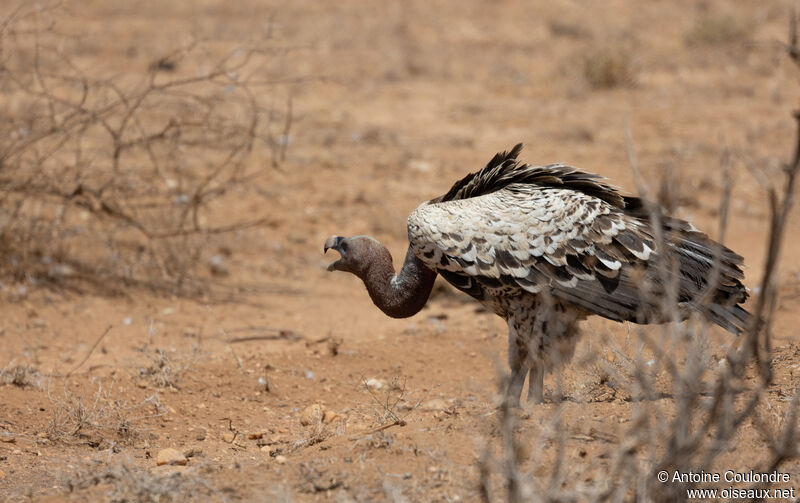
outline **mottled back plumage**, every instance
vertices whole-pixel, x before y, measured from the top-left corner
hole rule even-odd
[[[495,156],[485,168],[458,181],[446,194],[421,205],[409,218],[409,239],[417,257],[456,287],[475,297],[504,317],[508,315],[504,299],[521,295],[551,296],[587,314],[597,314],[613,320],[646,323],[669,321],[662,302],[672,285],[683,316],[696,309],[706,314],[710,320],[735,333],[744,329],[749,316],[738,304],[747,300],[741,268],[743,258],[698,231],[688,223],[647,207],[641,199],[622,195],[600,177],[565,165],[531,166],[517,161],[522,144]],[[653,223],[660,224],[661,242]]]

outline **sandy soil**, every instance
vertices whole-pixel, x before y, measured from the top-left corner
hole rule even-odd
[[[477,501],[480,457],[496,450],[500,437],[497,408],[498,370],[504,370],[505,323],[443,284],[420,314],[404,321],[385,318],[372,304],[356,277],[327,273],[321,245],[329,234],[371,234],[386,244],[398,259],[406,252],[405,218],[420,202],[445,192],[455,179],[481,167],[495,152],[525,141],[524,159],[532,163],[564,162],[607,177],[632,192],[636,183],[626,156],[624,127],[631,129],[643,181],[654,190],[670,171],[679,187],[676,212],[715,236],[722,181],[720,158],[724,147],[732,152],[733,195],[726,244],[745,257],[748,287],[757,284],[765,254],[768,213],[764,191],[750,170],[778,177],[780,161],[790,157],[795,131],[790,111],[798,105],[800,73],[776,43],[785,38],[787,15],[784,2],[507,2],[449,2],[432,0],[391,3],[348,0],[337,2],[104,2],[75,2],[65,23],[80,23],[87,41],[80,61],[102,73],[141,72],[161,52],[198,34],[230,41],[268,29],[293,52],[284,64],[287,75],[312,78],[292,88],[295,118],[286,163],[257,181],[261,197],[247,202],[252,213],[270,217],[274,225],[249,231],[232,244],[228,282],[245,281],[260,285],[243,303],[214,304],[131,291],[124,298],[31,289],[21,300],[4,301],[0,318],[0,364],[38,370],[25,378],[31,386],[0,385],[0,500],[21,501],[148,500],[136,491],[232,501],[325,500]],[[560,446],[541,439],[557,423],[569,433],[563,451],[570,480],[590,484],[603,474],[623,441],[638,405],[630,400],[631,389],[604,385],[597,360],[635,355],[640,345],[636,330],[599,319],[586,321],[576,360],[562,373],[564,405],[554,403],[556,380],[546,378],[548,403],[519,412],[524,468],[545,488]],[[775,319],[776,379],[768,394],[777,404],[768,419],[775,422],[796,387],[799,364],[800,248],[797,218],[792,218],[781,267],[781,299]],[[754,425],[747,425],[716,463],[719,469],[750,470],[769,457],[768,442]],[[585,80],[585,60],[602,51],[622,57],[631,80],[609,89],[595,89]],[[687,40],[702,16],[725,16],[744,25],[748,41],[690,44]],[[158,452],[169,447],[191,455],[186,466],[155,466]],[[333,411],[325,422],[302,426],[301,415],[313,403]],[[718,357],[736,340],[713,328],[709,352]],[[56,426],[80,412],[86,425],[79,431],[61,431]],[[800,492],[800,464],[795,458],[782,466]],[[667,393],[652,404],[671,418],[674,399]],[[492,480],[493,491],[503,496],[502,479]],[[645,331],[658,339],[658,326]]]

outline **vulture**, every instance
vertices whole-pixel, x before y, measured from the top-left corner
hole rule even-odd
[[[747,328],[751,315],[740,306],[749,297],[743,282],[743,257],[713,240],[686,221],[670,216],[662,209],[636,197],[621,194],[602,177],[561,164],[534,166],[516,160],[523,146],[519,144],[509,151],[496,154],[484,168],[457,181],[446,194],[421,204],[407,219],[409,246],[401,271],[396,274],[390,252],[372,236],[329,237],[324,244],[324,252],[335,249],[342,257],[328,266],[328,270],[350,272],[362,280],[374,304],[390,317],[411,317],[425,306],[437,274],[507,321],[510,374],[507,396],[511,404],[518,406],[525,379],[529,374],[528,401],[543,402],[543,372],[569,361],[579,334],[578,322],[593,314],[618,322],[661,323],[686,318],[695,311],[736,335]]]

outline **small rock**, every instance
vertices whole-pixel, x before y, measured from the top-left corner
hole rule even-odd
[[[214,255],[209,261],[209,267],[212,273],[212,274],[220,276],[228,276],[229,272],[226,266],[222,257],[218,255]]]
[[[9,443],[15,443],[16,441],[16,437],[6,434],[2,435],[0,435],[0,442]]]
[[[340,418],[341,416],[335,412],[331,410],[325,410],[322,419],[323,423],[328,424]]]
[[[260,431],[248,433],[248,439],[252,440],[264,438],[263,437],[265,433],[262,429],[262,431]]]
[[[1,470],[0,471],[0,480],[1,480],[5,479],[6,475],[4,474],[6,473]]]
[[[159,451],[157,455],[157,466],[168,465],[187,465],[187,458],[181,452],[176,449],[170,448],[166,448]]]
[[[300,419],[301,425],[306,426],[314,424],[317,424],[322,421],[325,413],[326,409],[323,405],[319,404],[313,404],[306,407],[303,411]]]
[[[432,168],[432,164],[428,161],[416,159],[417,160],[410,160],[408,164],[409,169],[420,172],[424,173],[429,172]]]
[[[233,442],[235,438],[235,434],[232,432],[227,432],[222,435],[221,439],[227,443],[231,443]]]
[[[265,445],[260,448],[260,450],[261,452],[270,453],[272,449],[269,445]]]
[[[279,455],[275,457],[276,464],[277,463],[282,465],[287,463],[287,459],[286,457],[282,455]]]
[[[365,385],[369,388],[374,390],[378,390],[383,388],[386,387],[386,382],[382,380],[374,378],[370,378],[365,381]]]

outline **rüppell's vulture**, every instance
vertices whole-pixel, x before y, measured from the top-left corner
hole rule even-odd
[[[511,373],[508,395],[513,404],[518,404],[526,373],[530,372],[528,400],[542,402],[544,371],[571,358],[579,332],[577,323],[592,313],[619,322],[662,323],[697,312],[734,334],[745,330],[751,316],[740,306],[749,296],[742,282],[742,257],[716,242],[685,221],[670,216],[635,197],[622,195],[601,177],[561,164],[533,166],[517,161],[522,145],[496,155],[484,169],[460,179],[446,194],[420,205],[407,219],[409,247],[401,272],[395,274],[390,251],[370,236],[329,237],[323,250],[334,249],[342,256],[327,269],[349,272],[362,279],[374,304],[392,318],[412,317],[426,304],[437,274],[506,320],[509,328],[508,354]],[[671,297],[673,309],[664,308]]]

